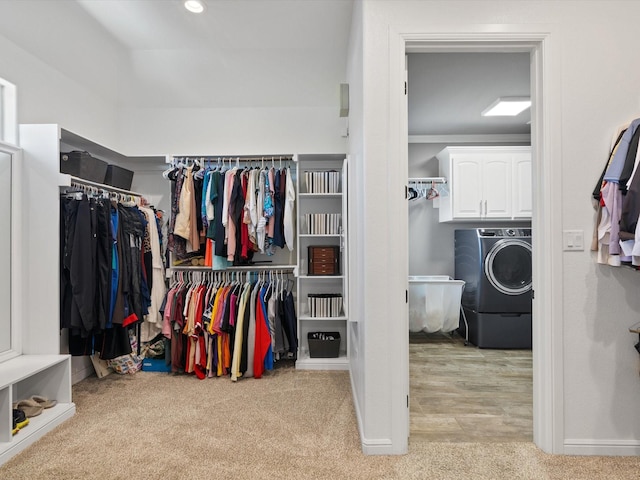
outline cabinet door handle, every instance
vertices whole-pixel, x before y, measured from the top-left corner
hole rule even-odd
[[[486,218],[487,214],[487,200],[485,200],[484,203],[484,213],[485,211],[484,215]]]
[[[483,217],[483,213],[482,200],[480,200],[479,205],[479,211],[481,219]]]

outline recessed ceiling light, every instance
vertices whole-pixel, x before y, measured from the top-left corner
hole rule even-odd
[[[201,0],[185,0],[184,3],[184,7],[189,11],[193,13],[202,13],[205,9],[205,3]]]
[[[517,115],[531,106],[531,102],[529,97],[500,97],[481,113],[482,116],[515,116]]]

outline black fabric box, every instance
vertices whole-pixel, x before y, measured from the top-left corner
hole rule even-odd
[[[309,356],[312,358],[335,358],[339,357],[340,343],[340,332],[308,332],[307,336],[309,348]]]
[[[104,183],[105,183],[114,187],[126,190],[130,190],[131,188],[134,172],[123,168],[118,166],[109,164],[106,171],[106,174]]]
[[[70,152],[61,152],[60,157],[60,172],[79,178],[102,184],[105,182],[105,178],[108,163],[91,156],[88,152],[82,151],[72,151]]]

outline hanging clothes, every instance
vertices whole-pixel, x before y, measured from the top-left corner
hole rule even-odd
[[[103,194],[99,195],[93,190],[62,194],[60,200],[61,303],[60,327],[67,330],[69,338],[69,350],[72,355],[90,355],[98,351],[102,359],[111,359],[131,352],[129,329],[137,325],[149,311],[152,304],[145,259],[162,263],[157,227],[154,214],[153,232],[146,230],[148,221],[144,213],[132,202],[125,204],[112,201]],[[160,289],[156,299],[158,309],[163,299],[163,279],[156,282]],[[149,232],[154,233],[154,248],[147,252],[144,244],[145,237],[151,247]]]
[[[285,198],[283,220],[283,229],[285,240],[287,247],[290,251],[293,251],[295,243],[295,220],[294,216],[295,194],[295,187],[290,168],[287,167],[285,193]]]
[[[181,278],[175,279],[166,296],[163,318],[163,334],[172,340],[172,371],[196,375],[199,379],[228,376],[234,381],[246,377],[261,378],[266,371],[272,370],[278,361],[284,359],[294,359],[297,351],[297,335],[292,293],[282,288],[283,282],[262,280],[246,281],[213,279],[202,277],[202,272],[194,272],[195,282],[185,281]],[[287,295],[291,295],[292,324],[287,323]],[[178,276],[190,275],[180,271]]]
[[[141,336],[141,341],[146,342],[153,338],[161,331],[163,324],[163,319],[160,313],[160,308],[166,295],[165,276],[164,264],[161,252],[160,233],[158,228],[156,212],[152,209],[148,207],[139,208],[146,217],[147,221],[147,226],[145,234],[146,242],[150,250],[144,258],[146,269],[147,283],[150,287],[150,302],[148,312],[145,316]]]
[[[640,140],[640,119],[635,119],[630,124],[620,127],[612,144],[607,163],[593,194],[597,216],[592,249],[598,251],[597,262],[614,266],[626,265],[640,267],[640,231],[638,227],[640,212],[640,177],[637,173],[640,154],[638,147]]]

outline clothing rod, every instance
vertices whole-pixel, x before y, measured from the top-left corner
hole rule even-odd
[[[410,183],[439,183],[446,184],[448,180],[444,177],[412,177],[408,179],[409,184]]]
[[[71,186],[74,184],[78,184],[88,186],[92,186],[103,190],[115,192],[138,197],[143,197],[143,194],[115,187],[108,185],[102,184],[95,182],[72,176],[68,176],[70,177],[70,184],[65,186]]]
[[[293,273],[296,266],[294,265],[286,265],[278,266],[274,265],[266,266],[253,265],[241,266],[234,266],[219,270],[215,270],[210,267],[187,265],[183,266],[172,266],[169,268],[173,271],[177,271],[210,272],[231,272],[238,271],[242,272],[247,271],[281,271],[287,273]]]
[[[227,155],[211,156],[212,155],[204,156],[188,156],[174,155],[169,158],[169,164],[171,160],[188,160],[192,161],[201,160],[209,162],[215,162],[219,161],[232,162],[238,161],[242,162],[275,161],[283,160],[284,161],[293,161],[293,155],[289,154],[284,155],[275,155],[253,156],[243,156],[239,155],[231,156]]]

